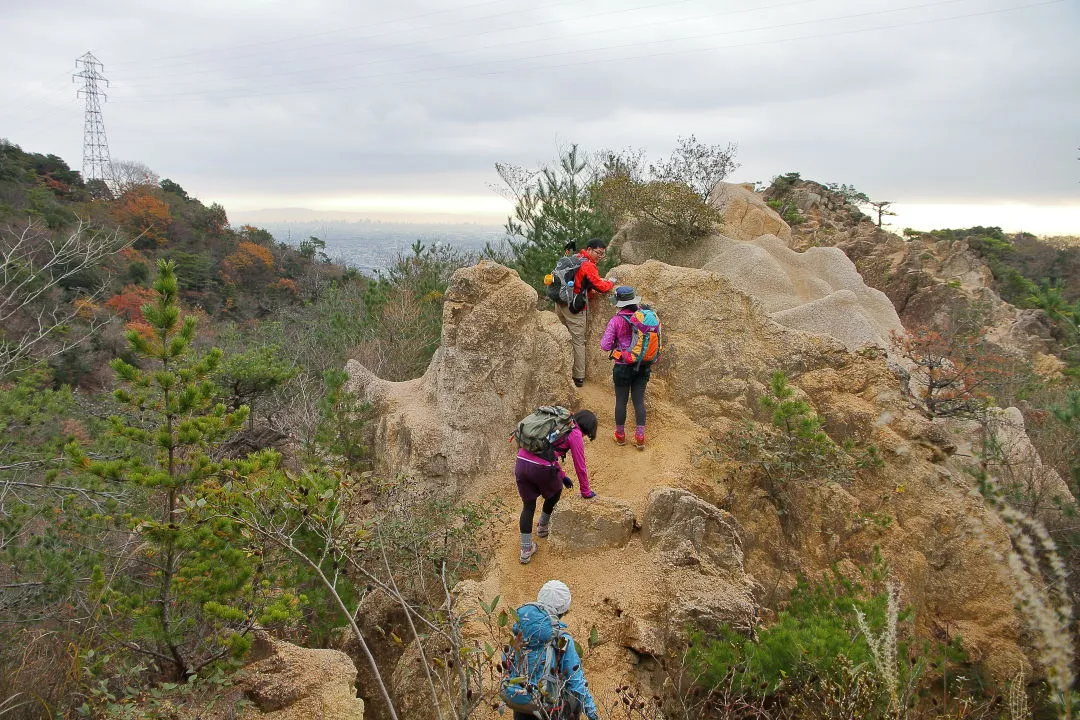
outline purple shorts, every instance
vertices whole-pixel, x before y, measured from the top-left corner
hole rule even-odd
[[[534,463],[519,457],[516,462],[515,469],[515,475],[518,492],[524,502],[534,502],[538,497],[551,498],[558,494],[562,489],[561,474],[560,469],[557,465],[547,466]]]

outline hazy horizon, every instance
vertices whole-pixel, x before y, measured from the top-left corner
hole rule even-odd
[[[433,0],[284,2],[140,3],[129,0],[9,2],[5,8],[6,41],[0,45],[0,135],[32,152],[54,153],[80,167],[85,103],[78,95],[75,60],[90,50],[103,65],[107,99],[100,108],[113,160],[140,161],[206,202],[219,202],[235,215],[267,208],[297,207],[406,220],[502,222],[506,206],[494,191],[496,161],[537,169],[574,142],[589,152],[640,147],[653,162],[670,154],[679,136],[695,135],[703,144],[737,144],[740,167],[731,179],[758,183],[791,171],[822,183],[841,182],[912,213],[896,223],[994,224],[1041,233],[1080,232],[1080,42],[1080,3],[1067,0],[950,0],[902,3],[898,0],[648,0],[631,6],[621,0]]]
[[[926,231],[950,228],[958,229],[977,226],[1000,227],[1007,233],[1027,232],[1041,236],[1080,236],[1080,207],[1065,204],[1045,205],[1020,205],[1007,203],[977,204],[922,203],[915,204],[897,203],[891,207],[898,215],[886,219],[885,227],[899,233],[906,227]],[[233,224],[338,222],[343,223],[366,223],[384,225],[447,226],[473,227],[482,230],[502,229],[513,207],[507,202],[507,213],[500,215],[491,214],[470,216],[430,213],[366,213],[338,210],[318,210],[301,207],[287,207],[232,211],[225,205],[228,216]]]

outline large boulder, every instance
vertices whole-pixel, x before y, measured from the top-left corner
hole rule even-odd
[[[729,183],[719,183],[710,196],[710,203],[720,211],[723,217],[723,234],[735,240],[750,240],[763,235],[775,235],[786,241],[790,241],[792,236],[790,227],[773,209],[769,207],[761,196],[745,185]]]
[[[647,507],[643,517],[641,537],[645,547],[656,552],[663,561],[677,567],[693,566],[705,574],[729,574],[742,571],[743,559],[741,530],[737,521],[733,516],[683,489],[659,486],[649,494]]]
[[[902,332],[903,328],[893,305],[885,294],[866,285],[852,261],[841,251],[835,248],[814,247],[800,253],[792,250],[784,240],[773,235],[764,235],[747,242],[727,241],[703,268],[728,279],[736,288],[758,300],[774,320],[790,328],[834,337],[852,352],[870,344],[888,349],[892,332]]]
[[[364,716],[364,702],[355,695],[356,668],[348,656],[336,650],[315,650],[302,648],[286,642],[275,640],[265,633],[259,633],[253,653],[261,659],[246,667],[238,684],[245,695],[252,703],[243,713],[244,720],[362,720]]]
[[[552,517],[550,542],[553,548],[560,552],[570,554],[587,553],[596,549],[624,547],[629,541],[635,526],[634,513],[626,502],[613,498],[598,496],[587,502],[559,505]]]
[[[507,434],[524,414],[541,404],[572,404],[570,336],[554,314],[537,310],[537,293],[509,268],[487,261],[454,272],[445,296],[441,343],[423,377],[402,383],[382,380],[354,360],[347,363],[351,390],[373,405],[377,419],[374,431],[379,467],[387,473],[414,472],[439,483],[448,492],[488,469],[494,457],[505,452]]]
[[[710,420],[720,415],[741,415],[764,390],[770,372],[782,369],[791,376],[800,374],[810,368],[850,362],[843,344],[828,335],[812,335],[785,327],[769,317],[760,303],[718,273],[671,266],[653,260],[637,266],[621,265],[613,270],[620,281],[634,286],[644,300],[656,306],[664,327],[664,349],[653,370],[653,379],[660,382],[675,401],[696,420]],[[595,343],[589,347],[590,376],[609,369],[611,362]],[[596,303],[592,311],[604,324],[615,310],[607,303]]]

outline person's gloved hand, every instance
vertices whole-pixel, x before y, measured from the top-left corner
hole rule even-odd
[[[564,475],[562,478],[562,482],[563,486],[567,489],[573,489],[574,485],[572,481],[569,477]]]

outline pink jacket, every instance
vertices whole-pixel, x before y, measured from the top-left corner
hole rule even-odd
[[[628,308],[620,308],[614,316],[610,319],[601,339],[600,344],[601,349],[608,352],[615,350],[625,350],[629,348],[632,341],[632,325],[620,316],[632,316],[635,312]]]
[[[565,438],[554,444],[554,448],[558,457],[565,458],[566,452],[570,453],[578,480],[580,492],[587,495],[590,491],[587,469],[585,460],[583,432],[575,425]],[[537,464],[548,466],[554,464],[560,481],[566,475],[558,460],[553,463],[522,448],[518,451],[518,457]]]

